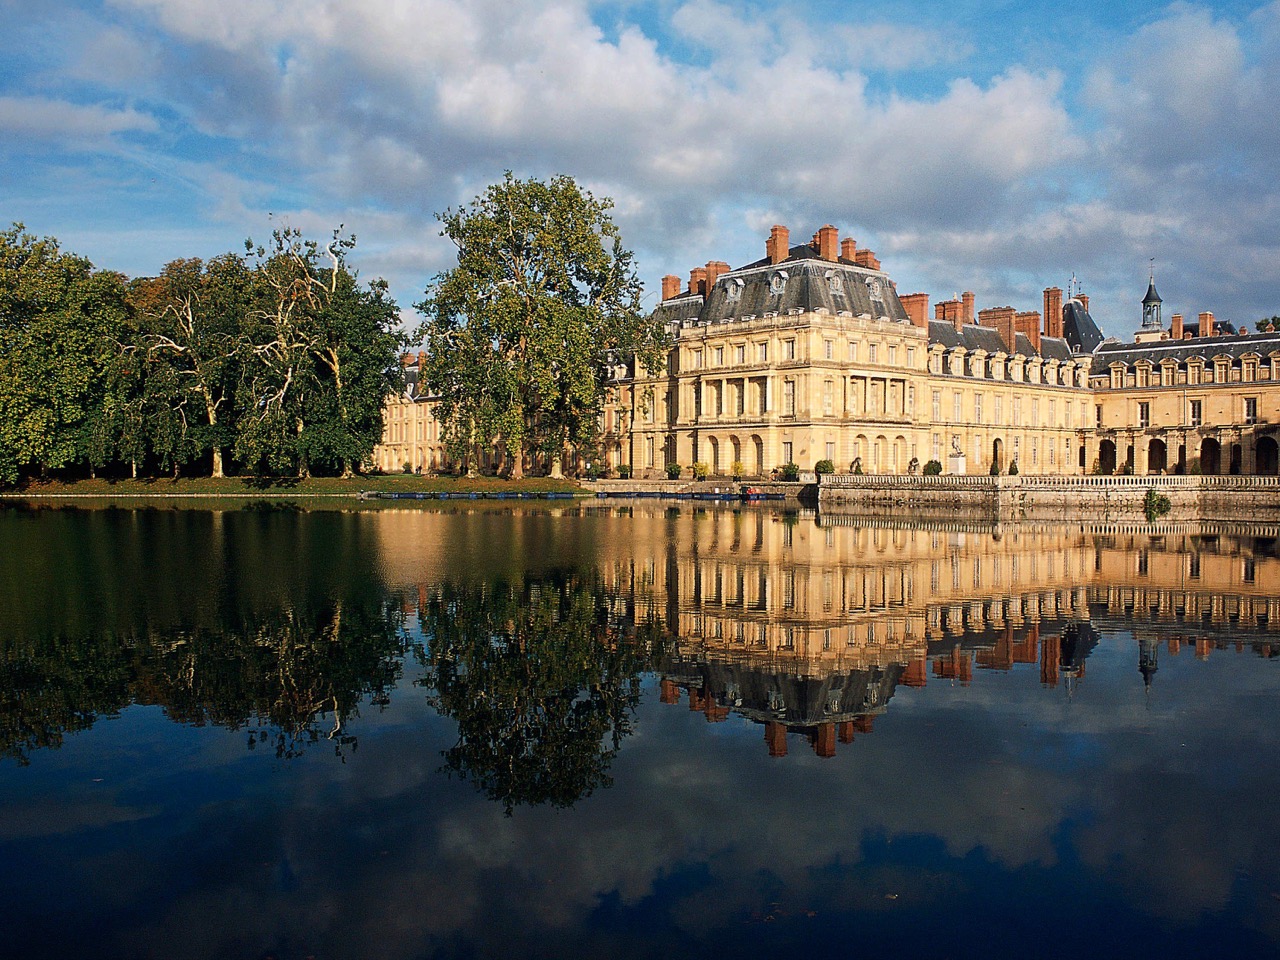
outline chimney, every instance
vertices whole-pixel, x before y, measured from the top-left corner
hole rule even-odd
[[[824,260],[833,261],[838,260],[838,231],[835,226],[828,224],[821,227],[817,234],[817,249],[819,257]]]
[[[996,329],[999,333],[1005,345],[1007,353],[1012,354],[1016,352],[1016,314],[1011,306],[987,308],[978,313],[979,325]]]
[[[1044,332],[1045,336],[1059,339],[1064,337],[1063,294],[1062,288],[1052,287],[1044,289]]]
[[[845,238],[841,243],[841,258],[848,261],[854,261],[856,252],[856,241],[852,238]]]
[[[1078,297],[1086,313],[1090,312],[1089,311],[1089,296],[1081,293]]]
[[[1173,314],[1171,318],[1171,326],[1170,337],[1174,340],[1182,340],[1184,337],[1183,322],[1183,316],[1180,314]]]
[[[674,298],[680,294],[682,285],[680,277],[676,275],[667,275],[662,278],[662,300],[665,301]]]
[[[699,294],[705,297],[707,290],[707,270],[704,266],[691,269],[689,283],[689,292]]]
[[[401,358],[402,366],[407,367],[413,366],[417,361],[416,355],[412,353],[404,353]]]
[[[869,249],[863,248],[855,251],[854,261],[856,265],[870,269],[879,270],[881,265],[880,261],[876,258],[874,252]]]
[[[963,322],[967,324],[972,324],[974,320],[974,307],[975,295],[972,291],[967,291],[962,294],[962,304],[963,302],[962,316]]]
[[[928,324],[929,294],[925,293],[913,293],[900,296],[900,300],[912,324],[920,328],[927,328]]]
[[[828,721],[818,725],[814,746],[815,754],[821,758],[830,758],[836,755],[836,727],[834,722]]]
[[[1017,331],[1024,334],[1030,341],[1036,353],[1040,354],[1041,315],[1035,311],[1018,312],[1015,317]]]
[[[940,302],[935,307],[935,320],[951,323],[956,330],[960,332],[963,322],[961,301],[954,299]]]
[[[783,262],[789,254],[789,231],[785,226],[775,225],[771,228],[771,235],[766,244],[767,255],[773,264],[777,264]]]
[[[1214,325],[1214,314],[1211,312],[1203,312],[1199,314],[1199,333],[1200,337],[1212,337],[1217,336]]]
[[[706,264],[706,288],[708,295],[719,277],[728,272],[730,268],[728,263],[721,261],[711,261]]]
[[[783,757],[787,755],[786,729],[784,725],[776,721],[765,721],[765,741],[768,746],[769,756],[774,757]]]

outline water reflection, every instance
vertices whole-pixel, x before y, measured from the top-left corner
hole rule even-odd
[[[564,808],[612,782],[607,771],[623,740],[632,733],[633,715],[640,698],[640,672],[648,668],[657,631],[651,623],[637,632],[634,625],[610,617],[608,597],[598,583],[568,572],[542,578],[464,586],[446,584],[420,603],[423,643],[419,655],[428,669],[422,683],[430,689],[429,703],[458,724],[457,742],[445,752],[446,769],[470,781],[510,813],[514,805],[547,803]]]

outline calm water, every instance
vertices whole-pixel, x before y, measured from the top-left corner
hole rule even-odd
[[[460,510],[0,510],[0,955],[18,957],[854,957],[1231,957],[1280,955],[1280,711],[1280,560],[1273,530],[1169,529],[1160,536],[1096,528],[927,525],[747,509],[668,510],[659,506],[484,509]]]

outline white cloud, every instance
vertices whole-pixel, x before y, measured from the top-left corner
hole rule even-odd
[[[121,109],[94,104],[81,105],[62,100],[31,96],[22,97],[0,96],[0,133],[17,138],[20,146],[32,146],[37,142],[57,141],[67,143],[101,142],[119,133],[155,131],[157,124],[153,117],[130,108]]]

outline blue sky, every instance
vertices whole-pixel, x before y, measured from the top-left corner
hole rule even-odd
[[[875,250],[902,292],[927,291],[934,301],[971,288],[979,305],[1039,309],[1042,289],[1078,276],[1106,333],[1125,337],[1137,325],[1151,257],[1167,315],[1207,310],[1241,323],[1280,311],[1280,3],[1075,4],[1067,14],[1046,4],[983,2],[775,3],[704,0],[553,0],[531,5],[495,0],[0,0],[0,222],[17,221],[108,268],[153,275],[168,260],[231,251],[283,221],[320,238],[340,223],[360,237],[355,260],[365,276],[386,276],[406,313],[434,274],[453,263],[434,214],[467,202],[508,168],[525,177],[565,173],[616,202],[615,216],[652,292],[661,277],[716,259],[739,265],[762,256],[770,224],[785,223],[798,241],[828,222]]]

